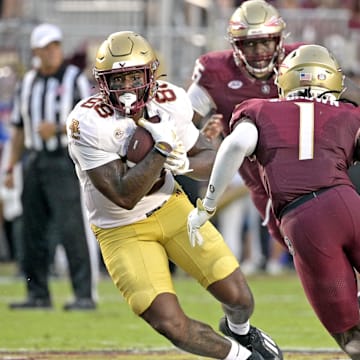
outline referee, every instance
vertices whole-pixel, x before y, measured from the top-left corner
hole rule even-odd
[[[24,271],[27,294],[26,301],[8,304],[11,309],[51,308],[53,304],[48,283],[49,266],[52,262],[51,250],[51,236],[59,239],[66,253],[74,296],[74,300],[64,305],[64,310],[92,310],[96,308],[94,297],[94,281],[90,256],[90,241],[94,239],[87,235],[82,210],[79,183],[67,151],[65,122],[67,116],[75,104],[82,98],[90,95],[90,84],[79,68],[65,62],[62,47],[62,34],[59,28],[51,24],[41,24],[34,29],[31,35],[31,46],[34,57],[33,69],[27,72],[18,86],[14,101],[12,119],[13,131],[9,161],[4,184],[10,188],[13,184],[13,168],[18,161],[23,161],[24,174],[22,199],[23,209]],[[52,228],[52,236],[48,233]]]

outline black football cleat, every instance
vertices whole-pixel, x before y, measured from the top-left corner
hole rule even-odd
[[[22,302],[9,303],[9,309],[14,310],[47,310],[52,309],[52,304],[50,300],[49,299],[37,298],[30,298]]]
[[[88,311],[95,310],[96,308],[96,304],[92,299],[84,298],[79,298],[81,299],[76,299],[75,301],[67,303],[63,306],[63,310],[68,311]]]
[[[282,352],[278,346],[272,338],[268,335],[263,332],[259,329],[255,327],[251,326],[248,334],[244,335],[239,335],[232,332],[228,326],[227,321],[225,316],[220,321],[219,325],[219,329],[223,334],[232,338],[238,342],[249,350],[253,353],[249,358],[249,360],[256,360],[260,359],[269,360],[283,360]]]

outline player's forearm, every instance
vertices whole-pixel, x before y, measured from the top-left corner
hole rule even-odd
[[[224,139],[218,151],[212,171],[203,205],[207,208],[212,209],[216,207],[219,201],[220,197],[228,186],[244,160],[245,156],[250,155],[255,149],[257,142],[257,129],[253,124],[247,123],[242,123],[235,128],[234,132]]]
[[[106,197],[111,201],[120,207],[125,209],[130,210],[149,192],[154,184],[160,177],[164,163],[165,157],[156,150],[151,150],[143,160],[133,167],[128,169],[124,163],[120,159],[111,162],[99,167],[86,171],[89,177],[96,188]]]
[[[208,149],[210,150],[205,150],[199,153],[194,156],[189,158],[190,164],[189,168],[194,170],[186,175],[196,180],[204,181],[208,180],[211,174],[211,170],[216,156],[216,150],[212,150]]]
[[[211,209],[216,208],[221,196],[230,183],[233,177],[240,166],[244,158],[244,152],[240,154],[236,149],[237,147],[230,143],[227,137],[221,145],[217,154],[210,178],[209,183],[203,203],[205,207]]]
[[[21,159],[24,151],[24,133],[23,129],[19,128],[14,128],[12,132],[11,142],[10,149],[10,154],[8,163],[7,167],[8,169],[12,169]]]
[[[139,162],[136,166],[129,169],[120,180],[118,186],[119,192],[121,188],[121,195],[128,200],[128,209],[132,209],[145,195],[147,195],[152,188],[154,184],[161,177],[166,157],[154,148],[151,152],[149,152],[143,160]]]

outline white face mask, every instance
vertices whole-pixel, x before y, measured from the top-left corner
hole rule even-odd
[[[135,103],[137,99],[137,96],[133,93],[125,93],[120,96],[119,97],[119,101],[123,104],[124,104],[126,114],[130,114],[131,109],[131,105]]]

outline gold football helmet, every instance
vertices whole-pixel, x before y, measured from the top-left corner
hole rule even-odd
[[[249,73],[258,78],[261,78],[271,73],[276,65],[282,61],[284,55],[283,42],[284,37],[283,32],[286,26],[285,22],[275,8],[270,4],[263,0],[249,0],[244,2],[235,10],[230,19],[227,31],[227,37],[234,51],[234,58],[238,67],[244,65]],[[245,56],[242,50],[243,42],[251,39],[257,40],[260,39],[274,39],[276,42],[275,50],[262,55],[256,55],[251,59]],[[250,65],[250,62],[266,61],[267,65],[261,68]]]
[[[278,87],[279,97],[284,99],[289,93],[301,91],[307,91],[305,94],[316,97],[320,97],[326,94],[334,96],[337,100],[344,89],[344,78],[340,66],[335,58],[325,47],[318,45],[303,45],[298,48],[287,55],[283,62],[279,67],[277,76],[275,82]]]
[[[140,111],[155,95],[157,88],[156,80],[159,63],[155,52],[149,43],[140,35],[134,32],[128,31],[112,33],[100,46],[97,52],[94,70],[94,76],[99,86],[100,93],[104,96],[104,101],[120,112],[123,115],[133,115]],[[111,80],[115,75],[119,76],[134,72],[142,72],[144,75],[144,81],[140,81],[130,89],[125,87],[120,89],[111,85]]]

